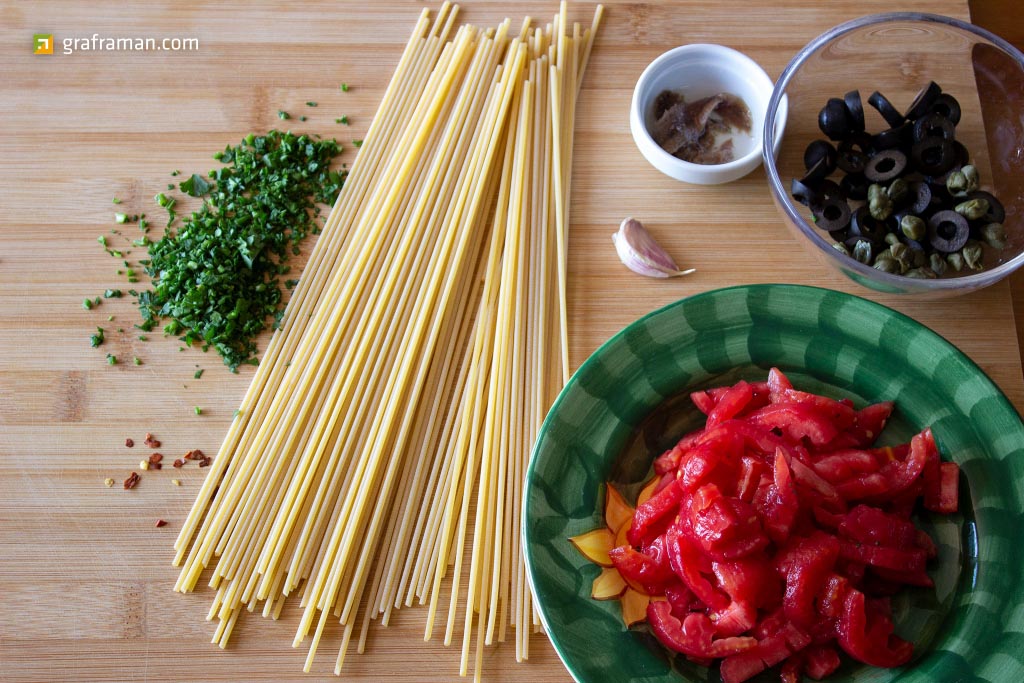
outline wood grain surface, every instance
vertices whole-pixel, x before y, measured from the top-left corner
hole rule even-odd
[[[345,162],[355,158],[349,141],[363,136],[423,3],[416,0],[301,2],[173,2],[0,2],[0,467],[0,681],[329,681],[340,634],[329,630],[312,675],[300,673],[306,650],[290,648],[299,606],[292,603],[276,623],[254,615],[241,621],[226,652],[208,643],[213,629],[205,619],[213,593],[175,594],[172,543],[205,472],[195,467],[146,472],[136,490],[124,491],[119,484],[149,451],[141,446],[146,431],[155,434],[169,458],[195,447],[214,454],[252,374],[231,375],[214,355],[180,349],[173,338],[140,342],[132,326],[139,321],[128,296],[86,312],[80,302],[110,287],[128,287],[96,239],[114,228],[114,211],[160,213],[151,198],[171,181],[169,171],[205,172],[214,164],[210,154],[248,134],[280,126],[277,110],[291,111],[290,128],[337,138],[346,145]],[[1021,411],[1024,389],[1011,294],[1006,282],[960,299],[925,303],[871,293],[825,270],[790,237],[770,199],[763,171],[719,188],[686,186],[662,176],[643,160],[629,136],[627,114],[633,83],[648,62],[669,47],[691,42],[718,42],[748,53],[775,78],[800,46],[836,23],[873,11],[912,9],[968,18],[964,0],[835,0],[628,3],[610,1],[580,99],[571,210],[569,281],[572,364],[577,365],[609,336],[639,316],[676,299],[723,286],[764,282],[804,283],[853,292],[903,311],[953,342],[982,367]],[[372,630],[367,653],[347,657],[344,678],[362,681],[457,681],[459,650],[422,640],[423,609],[401,609],[389,628]],[[696,275],[662,283],[628,273],[616,258],[609,236],[625,215],[641,217],[682,267],[697,266]],[[527,664],[516,664],[511,644],[489,648],[484,663],[486,681],[570,681],[543,635],[537,635]],[[100,36],[199,38],[194,52],[61,52],[62,38]],[[462,20],[482,25],[527,15],[548,18],[558,9],[554,1],[516,3],[466,0]],[[30,46],[35,33],[53,33],[58,44],[54,55],[33,55]],[[569,8],[574,19],[589,22],[594,5],[580,2]],[[95,326],[106,327],[108,341],[102,349],[89,348]],[[109,367],[105,352],[116,353],[123,362]],[[346,114],[352,126],[333,123]]]

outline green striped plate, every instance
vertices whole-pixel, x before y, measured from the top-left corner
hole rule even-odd
[[[882,439],[899,442],[931,424],[944,457],[956,460],[963,470],[959,515],[919,519],[940,546],[940,557],[929,566],[937,589],[907,591],[893,602],[898,633],[915,642],[915,659],[906,667],[887,671],[846,662],[830,681],[930,683],[1024,683],[1024,425],[1009,401],[978,367],[944,339],[910,319],[883,306],[836,291],[789,285],[756,285],[712,291],[674,303],[631,324],[596,351],[572,377],[545,420],[527,473],[523,525],[528,571],[544,625],[562,661],[579,683],[634,681],[719,681],[717,671],[669,657],[647,632],[623,628],[617,601],[597,602],[588,597],[597,570],[566,539],[601,525],[605,481],[615,481],[635,498],[636,485],[647,477],[650,459],[701,420],[684,396],[694,389],[764,376],[773,364],[788,373],[797,387],[834,396],[851,396],[858,404],[893,399],[898,409]],[[774,670],[755,680],[779,680]]]

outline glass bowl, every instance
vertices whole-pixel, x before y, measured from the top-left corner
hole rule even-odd
[[[821,260],[861,285],[879,291],[937,298],[966,293],[995,283],[1024,264],[1024,55],[1006,41],[976,26],[949,17],[918,13],[889,13],[867,16],[839,25],[816,38],[796,55],[778,79],[765,117],[763,150],[779,149],[776,157],[764,152],[765,167],[773,200],[796,238]],[[818,125],[819,113],[829,98],[842,98],[850,91],[859,90],[867,133],[876,134],[891,127],[867,100],[876,90],[884,95],[899,113],[907,112],[917,93],[932,80],[959,101],[962,113],[954,135],[969,150],[971,163],[980,171],[981,187],[999,198],[1005,209],[1006,245],[998,251],[985,244],[981,270],[948,268],[944,276],[932,279],[888,273],[860,262],[835,248],[836,237],[816,227],[809,209],[791,197],[791,182],[805,175],[804,152],[811,140],[826,139]],[[942,185],[945,176],[917,178]],[[776,120],[784,115],[786,123],[780,134],[776,127]],[[829,178],[837,183],[844,174],[838,169]],[[881,239],[875,245],[875,252],[888,247]],[[900,232],[894,220],[885,229]]]

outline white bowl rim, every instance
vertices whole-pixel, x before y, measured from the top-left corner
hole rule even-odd
[[[823,33],[809,43],[794,56],[777,79],[765,115],[762,142],[763,163],[770,188],[792,223],[808,236],[811,243],[830,258],[836,258],[835,249],[809,225],[804,217],[797,211],[782,182],[774,161],[766,152],[775,142],[774,127],[780,100],[793,76],[807,58],[816,52],[824,45],[850,32],[863,27],[893,21],[939,23],[954,27],[982,38],[1007,53],[1024,69],[1024,54],[1004,39],[973,24],[943,15],[917,12],[893,12],[866,15],[840,24]],[[915,280],[881,271],[851,258],[844,259],[843,266],[867,278],[901,291],[910,287],[913,291],[972,290],[979,289],[995,283],[1024,264],[1024,249],[1020,254],[992,269],[958,277],[927,280]]]
[[[728,46],[714,43],[687,43],[663,52],[646,66],[635,84],[631,102],[631,115],[638,115],[640,122],[644,120],[643,112],[639,110],[639,94],[642,84],[653,77],[663,64],[682,54],[723,53],[741,62],[759,77],[763,77],[770,86],[774,84],[771,78],[760,64],[748,55]],[[725,173],[749,163],[751,159],[761,155],[763,147],[763,136],[756,136],[756,131],[750,131],[755,137],[755,143],[750,152],[729,162],[718,164],[700,164],[686,161],[666,152],[653,140],[646,126],[641,125],[642,134],[654,146],[653,153],[664,158],[664,163],[675,165],[692,173],[712,172],[717,173]],[[770,98],[767,107],[771,106]]]

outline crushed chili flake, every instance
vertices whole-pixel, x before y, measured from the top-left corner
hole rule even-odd
[[[210,465],[212,461],[213,460],[209,457],[205,457],[200,461],[199,466],[201,468],[206,467]]]
[[[167,523],[166,521],[162,519],[158,519],[156,522],[155,526],[158,528],[165,526]]]
[[[124,480],[123,485],[124,489],[133,489],[137,485],[141,478],[136,472],[133,472]]]
[[[162,463],[158,462],[157,463],[153,463],[151,466],[153,469],[160,470],[162,469]]]
[[[156,464],[161,462],[163,458],[163,455],[159,453],[154,453],[149,456],[148,461],[152,464]]]
[[[125,446],[129,448],[130,448],[134,447],[134,443],[133,439],[129,438],[127,438],[125,442]]]
[[[200,449],[193,449],[195,450],[190,450],[185,453],[184,458],[186,460],[201,460],[207,457],[205,455]]]
[[[145,445],[151,448],[160,448],[161,442],[155,439],[152,434],[147,432],[145,439]]]
[[[174,463],[173,461],[173,466],[176,468],[180,468],[184,465],[184,461],[181,459],[175,459]]]

